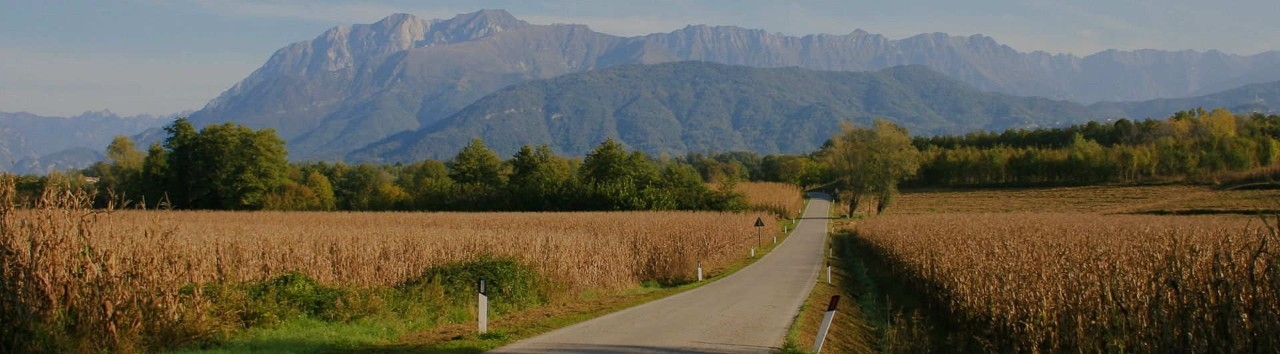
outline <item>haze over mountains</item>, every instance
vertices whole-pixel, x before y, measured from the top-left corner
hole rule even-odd
[[[515,84],[626,65],[700,61],[764,68],[794,67],[821,71],[754,71],[739,67],[686,69],[626,69],[646,75],[691,69],[742,87],[744,93],[778,92],[792,97],[731,96],[733,91],[716,91],[721,100],[770,102],[774,120],[794,120],[805,114],[787,105],[824,103],[808,113],[815,132],[830,127],[834,119],[868,120],[865,115],[883,115],[917,120],[920,133],[1038,126],[1117,117],[1159,117],[1211,101],[1212,105],[1270,111],[1265,102],[1275,102],[1273,84],[1255,86],[1253,94],[1232,91],[1207,99],[1168,100],[1151,103],[1091,103],[1187,97],[1280,80],[1280,51],[1244,56],[1212,51],[1106,51],[1085,57],[1039,52],[1022,53],[982,35],[959,37],[934,32],[896,40],[859,30],[845,35],[791,36],[735,27],[695,25],[667,33],[625,38],[597,32],[583,25],[527,23],[501,10],[485,10],[444,20],[427,20],[399,13],[372,24],[333,27],[316,38],[282,47],[260,68],[189,117],[196,126],[233,121],[255,128],[274,128],[287,142],[292,160],[406,161],[457,151],[451,144],[476,136],[500,140],[498,126],[477,123],[474,114],[505,105],[533,107],[540,103],[530,97],[544,95],[543,105],[569,103],[560,93],[585,92],[583,87],[564,86],[578,81],[605,97],[587,104],[601,112],[648,107],[653,115],[676,119],[682,132],[714,124],[691,112],[664,113],[662,109],[688,108],[673,103],[631,105],[616,98],[670,99],[671,92],[633,87],[646,81],[650,86],[678,78],[630,77],[624,72],[518,86],[502,92],[520,97],[485,97]],[[759,145],[759,131],[736,131],[737,138],[701,142],[694,136],[630,143],[651,153],[752,148],[767,152],[798,152],[808,145]],[[832,85],[887,84],[902,94],[871,103],[832,96],[794,97],[795,87],[767,81],[791,76],[812,78]],[[655,132],[676,131],[659,126],[672,122],[640,119],[636,129]],[[921,67],[870,73],[867,77],[825,73],[829,71],[876,71],[906,65]],[[592,142],[543,141],[571,153]],[[766,81],[743,81],[713,73],[734,70]],[[635,112],[591,118],[601,120],[642,116]],[[1032,96],[1076,103],[1024,99],[1011,96]],[[592,138],[624,133],[603,130]],[[1011,111],[991,111],[994,106],[1008,107]],[[537,117],[526,114],[520,119],[531,122]],[[524,131],[529,138],[540,132]]]

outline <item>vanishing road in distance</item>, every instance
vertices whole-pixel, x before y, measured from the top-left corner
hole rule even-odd
[[[830,197],[825,194],[810,194],[811,199],[802,219],[793,234],[770,253],[751,265],[729,276],[696,289],[624,310],[517,342],[489,353],[528,353],[768,353],[777,351],[784,343],[786,332],[817,280],[823,261]]]

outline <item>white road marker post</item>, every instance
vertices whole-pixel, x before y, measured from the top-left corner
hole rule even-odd
[[[840,297],[839,295],[834,295],[831,299],[828,307],[825,313],[821,324],[813,345],[813,353],[820,353],[826,337],[830,329],[830,327],[836,312],[836,307]]]
[[[830,261],[827,262],[826,273],[826,281],[829,286],[832,282],[831,280],[832,274],[832,269],[830,263]]]
[[[488,300],[486,294],[486,283],[485,279],[481,278],[478,281],[478,330],[479,334],[486,334],[488,330],[487,326],[488,314]]]
[[[762,247],[762,237],[761,233],[763,228],[765,225],[762,218],[758,217],[754,225],[757,230],[757,246],[752,248],[751,253],[751,257],[754,258],[755,256],[756,247]]]
[[[701,262],[697,262],[697,279],[699,282],[704,280],[703,274],[703,270]]]

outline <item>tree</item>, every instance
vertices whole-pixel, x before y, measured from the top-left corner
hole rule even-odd
[[[170,206],[180,208],[192,208],[196,202],[205,192],[203,187],[206,183],[197,171],[203,170],[200,159],[197,155],[197,141],[199,134],[186,118],[180,118],[164,129],[169,136],[164,140],[163,146],[166,151],[166,173],[163,177],[163,186],[156,186],[165,194],[165,198],[169,200]]]
[[[502,172],[502,162],[495,152],[487,148],[481,139],[475,138],[451,160],[451,170],[449,176],[453,181],[462,184],[471,184],[492,187],[499,187],[504,183],[505,177]]]
[[[448,209],[453,202],[453,193],[454,183],[449,177],[449,169],[444,163],[434,160],[426,160],[408,165],[403,168],[397,182],[411,198],[411,208],[421,210],[435,210]]]
[[[843,123],[840,135],[834,138],[829,150],[823,154],[832,172],[851,195],[849,199],[851,212],[856,211],[860,202],[865,196],[874,194],[877,198],[877,212],[881,212],[889,206],[900,182],[905,179],[915,175],[920,166],[920,153],[914,146],[907,130],[885,120],[876,119],[871,129],[859,128]]]
[[[630,166],[630,161],[626,149],[619,143],[612,139],[607,139],[587,155],[579,172],[583,180],[588,183],[600,183],[615,182],[627,178],[631,178],[635,176],[634,166]]]
[[[336,206],[336,201],[334,191],[332,185],[327,177],[317,171],[310,171],[304,181],[303,185],[313,191],[315,196],[315,202],[313,210],[328,211],[334,210]]]
[[[627,210],[648,209],[650,204],[643,192],[658,179],[658,168],[643,152],[637,151],[630,153],[619,143],[611,139],[607,139],[586,156],[579,170],[580,179],[584,185],[583,208],[593,210]]]
[[[162,205],[167,197],[166,190],[169,182],[168,153],[159,143],[154,143],[149,147],[147,156],[143,159],[142,168],[140,174],[140,189],[143,197],[142,204],[147,207],[168,207],[168,205]]]
[[[263,207],[267,194],[281,187],[286,182],[285,173],[288,165],[283,141],[270,129],[256,131],[234,123],[211,125],[197,132],[184,117],[164,129],[170,134],[164,143],[166,164],[162,168],[158,161],[152,159],[148,173],[163,173],[163,190],[169,197],[175,207],[194,209],[259,209]],[[153,152],[153,156],[162,155]]]
[[[199,208],[240,210],[261,208],[266,194],[284,184],[287,165],[284,141],[276,136],[274,130],[262,130],[256,131],[234,123],[228,123],[221,125],[211,125],[201,131],[197,140],[194,154],[200,161],[195,165],[199,174],[187,182],[208,183],[204,186],[193,186],[192,190],[199,190],[203,198],[191,204]]]
[[[135,171],[141,169],[144,158],[142,152],[137,149],[134,141],[126,136],[115,136],[111,143],[107,146],[106,153],[107,161],[121,169]]]
[[[555,210],[564,206],[558,195],[564,187],[571,176],[570,166],[568,161],[556,156],[547,145],[541,145],[535,149],[525,145],[513,157],[511,161],[512,172],[508,186],[507,196],[510,200],[509,204],[516,210]]]

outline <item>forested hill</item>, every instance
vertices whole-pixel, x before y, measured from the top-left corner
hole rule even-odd
[[[1280,81],[1265,83],[1253,84],[1221,92],[1203,96],[1167,99],[1160,99],[1138,102],[1102,102],[1090,106],[1102,117],[1125,117],[1137,119],[1163,119],[1183,110],[1195,108],[1203,108],[1207,109],[1222,108],[1239,113],[1259,113],[1272,114],[1280,112],[1277,108],[1280,103]]]
[[[580,156],[610,136],[633,148],[655,155],[710,151],[751,151],[762,154],[812,152],[833,135],[842,120],[866,125],[874,118],[884,118],[909,128],[913,134],[962,133],[977,130],[1003,130],[1007,128],[1053,126],[1082,122],[1096,117],[1089,108],[1076,103],[983,92],[921,66],[901,66],[874,72],[835,72],[788,68],[765,69],[700,62],[682,62],[652,65],[630,65],[519,84],[487,96],[441,122],[416,132],[399,134],[348,155],[349,161],[405,162],[452,156],[473,137],[480,137],[502,156],[509,156],[524,145],[549,144],[557,153]]]

